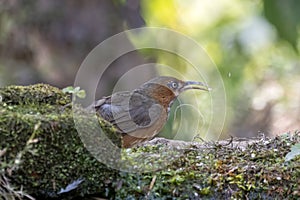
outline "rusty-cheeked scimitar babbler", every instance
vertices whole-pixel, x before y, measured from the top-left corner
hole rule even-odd
[[[175,98],[184,91],[192,89],[203,90],[209,91],[209,89],[204,83],[193,81],[182,81],[172,77],[164,76],[160,76],[145,83],[138,88],[132,91],[125,91],[112,94],[111,96],[105,97],[97,101],[92,105],[100,116],[115,126],[122,135],[122,146],[128,148],[145,141],[150,140],[159,133],[167,121],[170,109]]]

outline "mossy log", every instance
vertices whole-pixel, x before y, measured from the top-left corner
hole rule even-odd
[[[282,136],[271,139],[262,137],[255,139],[243,141],[239,139],[207,143],[171,141],[159,139],[134,148],[112,151],[99,143],[99,150],[88,148],[89,144],[83,141],[74,123],[74,104],[72,110],[71,97],[57,88],[44,84],[39,84],[30,86],[9,86],[0,89],[0,176],[0,196],[5,199],[10,194],[7,188],[8,182],[13,189],[22,191],[38,199],[66,199],[98,197],[109,199],[226,199],[236,198],[241,199],[247,198],[252,199],[300,199],[300,157],[285,163],[285,155],[289,152],[292,145],[300,142],[300,134]],[[120,142],[114,128],[98,117],[99,125],[109,138]],[[113,155],[112,160],[120,160],[115,163],[108,164],[99,160],[98,154],[105,155]],[[90,127],[83,120],[84,128],[90,136],[94,136],[95,127]],[[85,113],[85,109],[78,107],[76,112]],[[89,141],[97,144],[97,139]]]

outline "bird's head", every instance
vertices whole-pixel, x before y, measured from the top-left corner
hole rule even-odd
[[[210,89],[207,85],[201,82],[193,81],[183,81],[173,77],[165,76],[162,76],[155,78],[143,84],[139,89],[141,89],[145,91],[150,96],[156,99],[164,105],[169,106],[169,105],[178,95],[187,90],[193,89],[209,91]]]

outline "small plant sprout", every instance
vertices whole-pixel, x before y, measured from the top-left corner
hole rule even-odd
[[[80,89],[80,87],[77,87],[69,86],[67,87],[63,89],[62,88],[62,92],[66,93],[73,94],[73,95],[74,101],[76,97],[81,98],[85,98],[86,96],[86,94],[84,90]]]
[[[296,144],[291,147],[291,151],[286,155],[285,160],[286,162],[291,160],[295,158],[295,157],[300,155],[300,143],[298,143]]]

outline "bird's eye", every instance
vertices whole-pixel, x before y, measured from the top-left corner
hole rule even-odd
[[[171,82],[171,86],[174,90],[175,89],[178,87],[178,83],[174,82]]]

